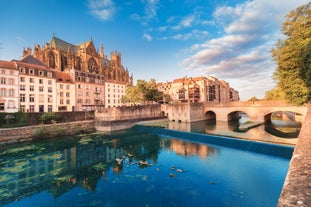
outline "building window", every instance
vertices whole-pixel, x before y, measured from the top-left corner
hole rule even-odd
[[[34,86],[32,85],[29,86],[29,91],[34,91]]]
[[[20,82],[25,82],[25,77],[20,77]]]
[[[48,87],[48,92],[52,92],[52,87]]]
[[[20,72],[21,74],[25,74],[25,69],[24,68],[20,68]]]
[[[48,103],[52,103],[53,99],[52,100],[52,95],[48,95]]]
[[[81,104],[82,103],[82,99],[77,99],[77,103]]]
[[[90,99],[86,99],[85,102],[86,104],[90,104]]]
[[[35,102],[34,98],[34,94],[30,94],[29,97],[29,102]]]
[[[70,105],[70,100],[68,98],[66,101],[67,106],[68,105]]]
[[[60,92],[60,97],[63,97],[63,92]]]
[[[15,90],[13,89],[9,89],[9,97],[14,97],[15,95]]]
[[[25,102],[26,98],[25,99],[25,94],[20,94],[20,102]]]
[[[63,105],[64,104],[64,100],[62,99],[60,99],[60,104]]]
[[[50,77],[52,77],[52,75],[53,77],[52,72],[47,72],[47,76]]]
[[[63,84],[60,84],[59,87],[61,89],[63,89]]]
[[[89,96],[89,92],[86,92],[86,96]]]
[[[44,92],[44,87],[43,86],[39,86],[39,92]]]
[[[6,84],[6,78],[2,77],[1,80],[1,84]]]
[[[20,85],[20,91],[25,91],[25,85]]]
[[[24,112],[25,112],[25,105],[21,105],[20,108],[21,111]]]
[[[30,78],[29,81],[30,83],[34,83],[34,78]]]
[[[34,105],[29,105],[29,110],[30,112],[34,112],[35,110],[34,111],[35,107]]]
[[[32,69],[30,69],[29,72],[29,74],[34,74],[34,70]]]
[[[48,80],[48,85],[52,85],[52,81],[50,80]]]
[[[44,75],[43,71],[39,71],[39,75],[42,76]]]
[[[43,84],[43,79],[39,79],[39,84]]]
[[[1,95],[2,97],[6,97],[6,89],[5,88],[1,88]]]
[[[66,85],[66,90],[70,90],[70,85]]]
[[[48,112],[52,112],[52,107],[53,109],[52,105],[48,105]]]
[[[68,91],[66,94],[66,97],[70,97],[70,93]]]

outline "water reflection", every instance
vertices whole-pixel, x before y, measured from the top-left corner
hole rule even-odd
[[[115,133],[109,136],[101,136],[93,137],[89,135],[82,136],[78,139],[58,139],[51,141],[43,141],[35,143],[19,144],[12,146],[0,146],[0,205],[21,199],[40,192],[45,191],[49,192],[55,199],[76,187],[80,187],[94,192],[100,179],[107,180],[107,175],[110,170],[115,174],[122,174],[124,169],[132,165],[136,165],[140,168],[146,168],[151,166],[158,162],[158,156],[161,150],[172,151],[181,156],[197,156],[205,158],[216,153],[216,150],[207,146],[194,143],[190,143],[176,139],[161,139],[157,136],[152,134],[139,134],[129,131],[126,133]]]
[[[301,126],[300,122],[287,121],[277,120],[272,120],[272,121],[249,129],[243,130],[240,129],[240,126],[244,123],[248,121],[248,116],[242,116],[239,120],[227,122],[223,121],[209,120],[190,123],[180,122],[169,122],[153,123],[153,125],[157,125],[163,127],[174,130],[210,134],[232,137],[269,142],[287,144],[294,145],[297,141]]]

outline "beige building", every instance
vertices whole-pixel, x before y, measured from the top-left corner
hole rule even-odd
[[[13,112],[17,112],[19,109],[19,101],[18,84],[19,86],[18,79],[18,75],[19,73],[14,62],[2,61],[0,59],[0,108],[0,112],[6,112],[10,113]]]
[[[75,109],[76,98],[75,97],[75,84],[70,75],[64,72],[58,71],[55,70],[56,85],[57,101],[57,111],[74,111]]]
[[[222,104],[227,103],[233,101],[239,101],[239,92],[230,87],[228,83],[222,80],[219,80],[214,77],[208,76],[206,77],[187,77],[176,79],[172,82],[159,83],[158,88],[161,92],[170,96],[172,100],[177,101],[184,102],[188,101],[193,102],[213,102],[217,104]]]
[[[26,57],[19,61],[14,61],[17,65],[19,72],[19,95],[20,107],[21,111],[28,112],[48,112],[57,111],[57,104],[56,81],[56,73],[54,69],[49,68],[44,65],[39,61],[30,55]]]
[[[117,81],[108,81],[106,82],[105,83],[105,106],[108,107],[117,107],[122,105],[121,100],[122,96],[126,94],[125,93],[127,85],[126,83]]]

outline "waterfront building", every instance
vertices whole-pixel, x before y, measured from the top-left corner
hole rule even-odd
[[[121,100],[122,96],[126,94],[125,93],[127,85],[126,83],[117,81],[108,81],[106,82],[105,83],[105,106],[110,107],[117,107],[122,105]]]
[[[26,112],[54,112],[58,111],[57,104],[56,81],[56,71],[46,66],[38,60],[33,57],[32,55],[28,55],[20,60],[12,60],[16,63],[19,74],[19,99],[20,107],[21,111]]]
[[[19,108],[18,106],[19,102],[18,97],[19,99],[18,86],[19,84],[18,79],[18,71],[14,62],[2,61],[0,59],[0,108],[0,112],[6,112],[10,113],[13,112],[17,112]]]
[[[73,111],[75,110],[76,98],[75,88],[75,84],[70,75],[64,72],[59,71],[55,70],[56,85],[57,103],[57,111]]]
[[[213,102],[217,104],[224,104],[233,101],[239,101],[239,92],[230,87],[228,83],[222,80],[218,80],[217,78],[211,76],[201,77],[187,77],[176,79],[171,82],[159,83],[158,88],[162,93],[170,96],[172,100],[177,101],[184,102],[188,101],[193,102]]]

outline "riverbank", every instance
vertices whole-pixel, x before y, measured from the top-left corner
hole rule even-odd
[[[43,124],[34,126],[19,127],[15,128],[6,128],[0,129],[0,144],[20,142],[50,138],[61,136],[69,136],[82,133],[90,133],[96,131],[94,125],[94,121],[80,121],[64,123],[47,124]]]

